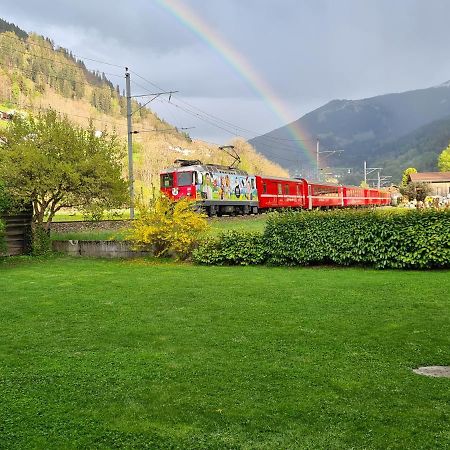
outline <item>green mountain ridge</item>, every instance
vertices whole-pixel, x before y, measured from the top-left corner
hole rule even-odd
[[[291,124],[307,131],[314,145],[315,138],[319,137],[322,149],[339,149],[344,151],[337,156],[326,158],[326,166],[351,167],[357,174],[365,159],[371,165],[384,162],[385,172],[398,180],[400,171],[416,163],[418,170],[437,170],[437,156],[448,143],[445,127],[441,124],[430,125],[450,117],[450,82],[434,87],[384,95],[358,100],[334,100],[311,112]],[[277,141],[293,139],[286,125],[249,141],[259,151],[264,154],[270,154],[272,159],[292,172],[297,169],[293,156],[299,161],[301,166],[311,169],[310,165],[293,145],[279,145]],[[432,136],[439,130],[439,139]],[[417,131],[420,135],[413,135]]]

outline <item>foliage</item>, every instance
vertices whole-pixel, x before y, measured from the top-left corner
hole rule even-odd
[[[187,449],[418,449],[448,450],[449,417],[449,380],[418,377],[410,369],[425,364],[448,364],[448,331],[450,320],[450,271],[415,272],[325,268],[206,267],[151,261],[118,261],[83,258],[14,258],[0,264],[0,320],[2,356],[0,405],[1,445],[3,449]]]
[[[0,216],[3,212],[4,213],[10,209],[11,207],[11,198],[8,194],[5,187],[4,183],[0,180]]]
[[[133,222],[128,238],[134,243],[136,247],[151,250],[158,257],[174,254],[181,259],[185,259],[191,255],[192,251],[198,243],[200,236],[207,230],[208,226],[205,214],[196,212],[192,200],[184,199],[175,202],[164,196],[151,201],[149,206],[141,205],[138,206],[139,212],[138,218]]]
[[[45,256],[51,254],[51,247],[50,230],[44,228],[35,224],[32,227],[32,243],[31,254],[34,256]]]
[[[99,137],[92,125],[86,130],[73,124],[65,117],[59,115],[54,111],[50,110],[35,116],[24,117],[17,114],[5,134],[6,140],[0,155],[0,176],[4,181],[8,190],[13,196],[26,202],[32,202],[34,211],[34,220],[40,227],[44,227],[44,220],[47,219],[45,226],[47,230],[56,212],[63,207],[88,207],[100,206],[110,208],[122,205],[127,197],[127,186],[121,176],[124,148],[115,134],[109,135],[105,132]]]
[[[210,237],[204,240],[193,253],[193,261],[199,264],[214,265],[245,265],[260,264],[264,262],[266,258],[266,252],[262,233],[231,230],[216,237]]]
[[[6,248],[5,233],[5,225],[4,221],[3,221],[0,216],[0,255],[4,252]]]
[[[407,186],[409,179],[409,175],[415,173],[417,173],[417,169],[412,167],[408,167],[410,168],[405,169],[403,173],[402,178],[401,186],[405,187],[406,186]]]
[[[439,170],[443,172],[450,171],[450,143],[442,152],[439,157],[438,162],[438,164]]]
[[[415,200],[420,201],[424,201],[427,196],[431,194],[431,188],[429,184],[422,182],[411,182],[401,187],[400,190],[401,194],[407,197],[409,201]]]
[[[279,265],[335,264],[344,265],[369,265],[378,268],[413,268],[417,269],[450,267],[450,211],[424,210],[392,211],[346,211],[295,213],[286,213],[279,216],[272,216],[268,222],[265,234],[269,263]]]
[[[341,210],[328,212],[290,212],[273,214],[269,217],[264,234],[233,231],[205,240],[194,253],[193,258],[197,264],[218,265],[230,264],[241,265],[257,264],[288,265],[335,264],[340,265],[358,265],[373,266],[377,268],[398,268],[417,269],[450,267],[450,211],[423,210],[385,211],[371,211]]]

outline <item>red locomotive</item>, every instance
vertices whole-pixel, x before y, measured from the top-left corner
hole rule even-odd
[[[250,175],[245,171],[235,168],[211,164],[203,164],[199,161],[177,160],[178,165],[161,171],[161,191],[174,200],[185,197],[189,197],[201,204],[210,216],[226,214],[255,214],[269,209],[286,208],[306,209],[367,206],[389,205],[391,200],[388,192],[378,189],[336,185],[322,182],[312,183],[304,179],[295,179],[276,177]]]

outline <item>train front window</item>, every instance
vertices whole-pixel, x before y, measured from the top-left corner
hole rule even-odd
[[[192,172],[178,172],[177,175],[177,184],[179,187],[182,186],[188,186],[193,184],[193,176]]]
[[[169,173],[165,174],[161,174],[161,187],[165,188],[169,188],[173,187],[173,175],[172,173]]]

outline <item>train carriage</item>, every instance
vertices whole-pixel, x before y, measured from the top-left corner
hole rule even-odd
[[[263,211],[268,209],[279,208],[307,208],[306,197],[306,181],[302,179],[293,179],[262,176],[256,176],[256,182],[259,195],[259,209]]]
[[[199,161],[183,160],[176,160],[177,165],[161,172],[161,192],[175,200],[186,197],[195,200],[209,215],[236,214],[247,214],[274,209],[288,208],[303,209],[323,209],[345,207],[379,206],[390,204],[390,194],[384,190],[351,186],[345,186],[319,182],[311,183],[304,179],[292,179],[288,178],[250,175],[245,171],[235,168],[212,164],[203,164]]]

